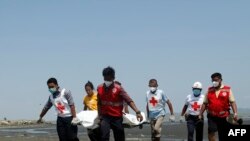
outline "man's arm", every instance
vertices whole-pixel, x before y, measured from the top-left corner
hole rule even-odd
[[[71,112],[71,113],[74,119],[76,116],[76,112],[73,98],[71,92],[72,91],[65,91],[65,98],[67,99]]]
[[[147,102],[146,108],[147,114],[147,118],[149,118],[149,111],[148,104]]]
[[[141,120],[142,122],[143,118],[140,111],[139,111],[133,101],[129,102],[128,105],[136,112],[137,120],[138,118],[140,122]]]
[[[125,113],[129,113],[128,107],[127,103],[124,107],[124,111]]]
[[[188,105],[184,105],[182,109],[181,116],[185,116],[184,115],[187,109]]]
[[[167,100],[167,102],[166,102],[169,108],[171,116],[172,115],[174,115],[173,107],[171,102],[169,101],[171,100]]]
[[[50,97],[47,102],[41,112],[38,120],[37,123],[41,123],[42,122],[42,118],[45,116],[48,111],[52,106],[53,105],[50,100]]]
[[[49,109],[47,108],[43,108],[43,110],[41,112],[38,120],[37,123],[41,123],[42,121],[42,117],[43,119],[44,115],[46,115],[46,114]]]
[[[101,101],[98,93],[97,96],[97,105],[98,117],[101,118]]]
[[[200,111],[199,118],[199,119],[203,118],[203,114],[206,109],[207,103],[203,103]]]
[[[200,119],[203,118],[203,114],[205,111],[207,107],[208,101],[207,97],[208,93],[209,92],[207,92],[204,97],[203,103],[200,111],[199,116]]]
[[[140,112],[137,108],[134,102],[133,101],[124,89],[121,87],[121,90],[120,95],[123,99],[136,113],[137,119],[139,119],[140,122],[141,120],[142,122],[143,118]]]
[[[77,117],[76,116],[76,114],[75,105],[70,105],[71,115],[72,113],[73,118]]]
[[[230,90],[229,101],[232,109],[234,113],[234,120],[237,121],[238,119],[238,114],[237,107],[234,96],[232,90]]]
[[[127,104],[137,113],[138,111],[139,113],[139,111],[136,106],[134,102],[132,101]]]
[[[238,113],[237,115],[238,111],[237,113],[237,107],[236,102],[232,102],[231,105],[232,109],[234,113],[234,119],[237,120],[238,118]]]

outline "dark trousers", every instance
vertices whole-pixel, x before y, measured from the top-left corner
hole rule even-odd
[[[101,141],[109,141],[110,135],[110,129],[114,130],[113,131],[115,141],[125,141],[125,135],[123,125],[122,126],[123,119],[124,118],[120,117],[104,116],[102,116],[100,127],[101,131]]]
[[[100,141],[101,140],[101,136],[100,129],[99,127],[95,129],[88,129],[87,132],[88,130],[88,135],[91,141]]]
[[[198,116],[189,115],[187,118],[187,122],[188,134],[188,141],[193,141],[194,139],[193,140],[194,131],[196,131],[196,141],[202,141],[203,139],[203,130],[204,122],[202,118],[202,120],[198,118]]]
[[[57,120],[57,132],[59,137],[59,141],[79,141],[78,137],[77,139],[77,134],[78,130],[77,126],[72,125],[71,122],[73,118],[74,117],[58,117]]]
[[[226,140],[227,135],[226,130],[227,132],[230,127],[229,123],[226,121],[226,117],[224,118],[216,117],[212,116],[209,114],[207,115],[208,121],[208,133],[214,133],[218,131],[219,141],[226,141],[227,139]]]

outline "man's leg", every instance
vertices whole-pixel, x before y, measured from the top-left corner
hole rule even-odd
[[[189,117],[187,120],[188,135],[188,141],[193,141],[194,130],[195,128],[195,121]]]
[[[218,130],[219,141],[223,141],[227,140],[225,139],[227,135],[225,132],[225,131],[229,131],[227,129],[229,128],[229,124],[226,120],[226,118],[219,118],[219,119],[217,124]]]
[[[88,129],[88,135],[91,141],[100,141],[101,140],[100,135],[100,130],[99,132],[100,128],[99,127],[95,129]]]
[[[155,126],[156,120],[152,120],[150,121],[151,129],[151,141],[154,141],[155,139]]]
[[[216,141],[216,137],[215,134],[217,131],[217,123],[216,125],[217,121],[216,123],[216,118],[212,117],[209,115],[207,116],[208,120],[208,137],[209,141]]]
[[[125,134],[124,129],[122,124],[123,120],[122,116],[121,118],[113,118],[111,122],[111,127],[113,131],[114,135],[114,137],[115,141],[125,141]]]
[[[155,126],[155,141],[160,141],[161,133],[162,129],[162,125],[164,118],[164,116],[160,116],[156,121]]]
[[[65,123],[63,119],[64,118],[58,117],[57,120],[57,124],[56,128],[57,126],[57,131],[59,139],[59,141],[67,141],[67,139],[66,132],[67,132],[65,127]]]
[[[110,121],[111,121],[110,117],[103,117],[101,121],[100,127],[101,135],[101,141],[109,141],[110,135]]]
[[[87,129],[87,132],[90,140],[93,141],[97,141],[95,139],[94,130],[92,129]]]
[[[196,141],[202,141],[203,139],[203,133],[204,121],[203,120],[200,120],[196,121]]]
[[[74,117],[66,117],[64,118],[65,124],[65,126],[67,133],[66,133],[68,141],[79,141],[78,136],[77,138],[78,129],[77,125],[72,125],[71,122],[73,118]]]

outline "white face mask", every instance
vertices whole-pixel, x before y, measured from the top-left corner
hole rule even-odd
[[[150,91],[153,92],[155,92],[157,89],[157,87],[150,87]]]
[[[109,87],[113,82],[114,81],[104,81],[106,87]]]
[[[218,87],[219,86],[219,82],[215,81],[211,82],[213,83],[213,87]]]

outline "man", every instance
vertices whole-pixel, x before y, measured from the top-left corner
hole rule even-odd
[[[123,114],[129,114],[129,111],[128,106],[126,102],[125,101],[123,106],[124,106],[123,112],[125,113]],[[121,86],[122,85],[119,81],[115,81],[113,82]]]
[[[87,94],[84,98],[83,102],[84,106],[84,110],[97,111],[97,94],[94,90],[94,86],[93,86],[92,82],[88,81],[85,85],[85,90]],[[91,141],[100,141],[100,128],[98,127],[94,129],[87,129],[88,133],[88,135]]]
[[[162,90],[158,89],[158,84],[156,79],[151,79],[149,82],[149,86],[150,90],[148,91],[147,92],[146,98],[147,106],[146,105],[147,110],[147,114],[149,119],[150,119],[151,129],[151,137],[152,141],[160,141],[161,133],[161,129],[164,118],[166,114],[165,107],[166,102],[168,106],[170,111],[170,121],[174,122],[175,118],[172,105],[170,101],[167,97]]]
[[[202,84],[199,82],[195,82],[192,87],[192,94],[188,95],[185,101],[185,105],[184,105],[181,113],[181,117],[180,121],[183,122],[185,118],[187,122],[188,134],[188,141],[193,141],[194,139],[193,140],[194,131],[196,131],[196,141],[202,141],[203,139],[203,129],[204,123],[203,119],[199,119],[200,109],[201,111],[201,106],[203,103],[204,97],[205,96],[201,94],[202,88]]]
[[[137,119],[141,121],[144,119],[143,118],[140,111],[138,110],[133,101],[122,87],[116,83],[114,83],[115,77],[115,71],[112,67],[108,67],[103,70],[104,83],[98,86],[98,112],[100,120],[101,136],[101,140],[104,141],[108,141],[110,136],[110,129],[114,130],[113,131],[115,141],[125,141],[125,137],[124,128],[122,125],[123,118],[123,107],[124,103],[122,102],[126,102],[136,113]]]
[[[234,96],[230,87],[223,84],[222,81],[222,75],[219,73],[215,73],[211,75],[211,77],[213,86],[209,88],[204,100],[199,118],[200,116],[201,118],[204,112],[206,108],[207,109],[208,127],[208,137],[209,141],[215,141],[216,139],[215,134],[218,130],[219,141],[225,141],[225,134],[223,133],[225,130],[229,125],[226,119],[230,114],[230,105],[234,113],[234,120],[237,121],[237,108]]]
[[[78,129],[76,123],[77,125],[79,121],[76,117],[76,113],[73,99],[70,91],[59,87],[56,79],[55,78],[51,78],[47,80],[47,85],[51,94],[49,98],[40,115],[40,119],[36,122],[41,123],[43,117],[52,106],[53,104],[55,108],[57,113],[57,131],[59,138],[60,141],[79,141],[77,134]]]

